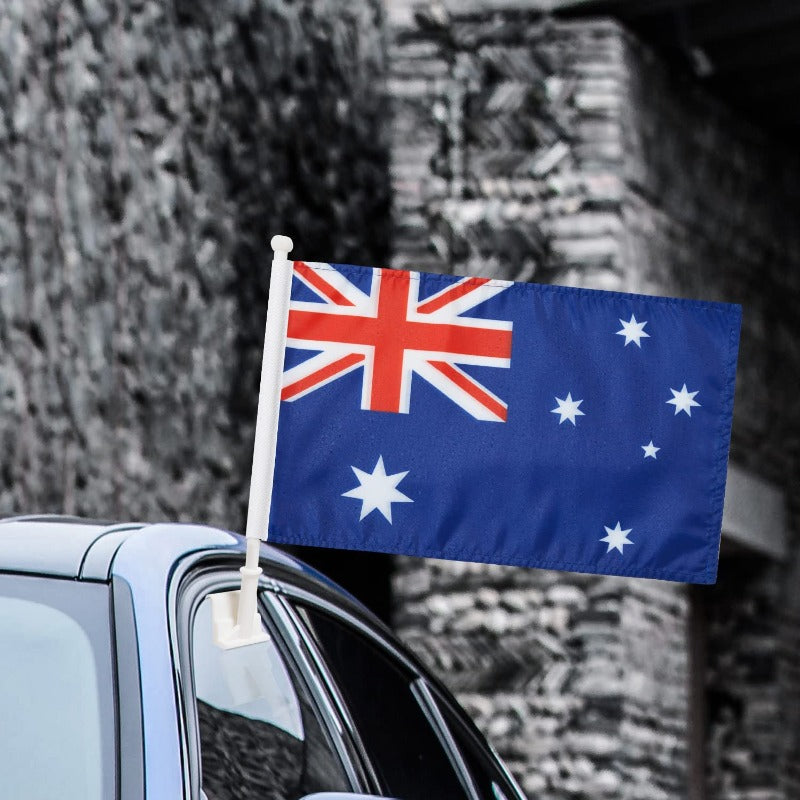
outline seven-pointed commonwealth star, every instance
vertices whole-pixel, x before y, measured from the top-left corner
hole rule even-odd
[[[656,454],[661,448],[654,445],[652,438],[648,445],[641,446],[644,452],[644,458],[650,458],[657,459]]]
[[[555,398],[558,405],[557,408],[551,410],[551,413],[555,413],[560,415],[559,425],[568,419],[575,427],[576,421],[576,416],[582,416],[586,414],[578,408],[584,400],[573,400],[570,392],[565,399]]]
[[[616,332],[619,335],[625,336],[625,346],[633,342],[641,349],[641,338],[649,338],[649,334],[643,331],[644,327],[648,321],[637,322],[635,315],[631,314],[631,319],[627,322],[622,319],[619,320],[622,325],[622,329]]]
[[[346,492],[342,496],[355,498],[363,501],[359,520],[363,520],[371,511],[377,510],[392,524],[391,503],[408,503],[414,501],[395,488],[409,472],[407,471],[387,475],[382,456],[380,456],[371,474],[350,466],[359,481],[359,486]]]
[[[607,553],[616,548],[620,553],[623,553],[623,547],[627,544],[633,544],[633,542],[626,537],[633,529],[622,530],[619,520],[614,529],[604,526],[607,536],[599,540],[608,544]]]
[[[689,416],[691,416],[691,408],[702,405],[693,399],[698,393],[698,391],[691,392],[687,391],[687,387],[685,383],[680,391],[670,389],[674,397],[666,402],[675,406],[675,416],[682,410]]]

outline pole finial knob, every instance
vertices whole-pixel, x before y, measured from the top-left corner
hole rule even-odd
[[[277,253],[282,253],[287,254],[293,250],[293,242],[291,238],[281,235],[274,235],[271,240],[271,248]]]

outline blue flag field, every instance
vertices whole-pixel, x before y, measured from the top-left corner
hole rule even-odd
[[[269,531],[269,541],[711,584],[716,577],[732,412],[741,311],[740,306],[530,284],[296,261],[289,314]]]

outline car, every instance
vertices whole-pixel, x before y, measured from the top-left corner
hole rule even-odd
[[[264,543],[260,551],[259,610],[268,635],[265,642],[226,650],[214,644],[210,596],[237,589],[245,550],[245,538],[231,532],[192,524],[109,523],[57,517],[25,517],[0,522],[0,795],[18,800],[142,800],[256,800],[336,800],[378,797],[419,800],[524,800],[519,787],[455,700],[369,611],[339,587],[295,558]]]

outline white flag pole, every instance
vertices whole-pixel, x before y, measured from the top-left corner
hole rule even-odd
[[[214,634],[218,645],[224,648],[236,647],[267,639],[257,609],[258,579],[262,572],[258,565],[260,542],[267,539],[271,502],[277,437],[281,384],[292,278],[292,263],[287,258],[293,247],[293,241],[287,236],[274,236],[271,241],[273,255],[262,366],[246,527],[246,563],[240,570],[242,583],[239,591],[212,595]],[[234,612],[237,621],[233,625]]]

